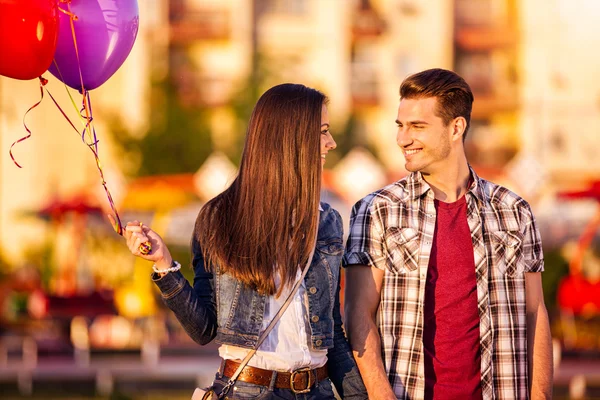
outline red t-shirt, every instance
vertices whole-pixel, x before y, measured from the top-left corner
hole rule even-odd
[[[425,399],[481,399],[479,321],[473,248],[467,218],[467,204],[464,196],[454,203],[435,202],[437,217],[425,289],[424,324],[423,340],[425,359]]]

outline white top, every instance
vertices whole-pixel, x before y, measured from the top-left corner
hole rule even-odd
[[[263,342],[257,352],[250,360],[248,365],[262,369],[282,371],[292,371],[303,367],[317,368],[325,365],[327,358],[327,350],[312,350],[309,345],[310,329],[308,318],[308,308],[305,283],[302,282],[292,301],[280,319]],[[266,302],[262,331],[267,327],[284,302],[291,290],[291,285],[287,286],[280,297],[270,296]],[[241,361],[245,357],[249,350],[235,346],[227,345],[220,345],[219,354],[222,358]],[[277,288],[282,283],[278,273],[275,281]],[[301,269],[297,270],[296,280],[301,276]]]
[[[315,350],[310,347],[310,326],[308,316],[308,300],[305,283],[303,280],[300,286],[288,308],[263,342],[257,352],[250,360],[248,365],[263,369],[289,372],[303,367],[317,368],[326,364],[327,358],[327,350]],[[262,331],[264,331],[285,301],[291,290],[293,284],[287,286],[279,297],[271,296],[266,300]],[[227,345],[221,345],[218,350],[221,358],[242,361],[250,350],[235,346]],[[279,289],[281,282],[280,274],[276,274],[275,281],[276,288]],[[296,280],[300,278],[302,271],[298,268]]]

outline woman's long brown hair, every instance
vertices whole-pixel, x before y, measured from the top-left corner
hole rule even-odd
[[[299,264],[303,268],[311,251],[312,240],[318,228],[318,220],[321,179],[320,138],[322,105],[328,100],[319,91],[297,84],[288,83],[273,87],[263,94],[256,104],[250,119],[238,175],[229,188],[206,204],[201,210],[197,218],[192,243],[194,253],[201,251],[205,259],[206,268],[214,272],[217,264],[221,273],[228,273],[236,279],[264,294],[276,295],[275,273],[280,272],[282,284],[278,296],[283,287],[294,282]]]

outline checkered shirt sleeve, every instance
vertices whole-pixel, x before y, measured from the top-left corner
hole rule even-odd
[[[523,258],[525,265],[525,272],[544,272],[544,262],[541,237],[533,214],[529,205],[527,202],[522,209],[524,230],[523,235],[524,237],[522,246],[523,250]]]
[[[379,215],[372,215],[372,200],[375,195],[373,194],[364,198],[355,204],[351,212],[349,236],[346,247],[346,252],[343,258],[342,262],[344,266],[353,265],[364,265],[380,269],[385,271],[386,259],[386,254],[384,232]]]

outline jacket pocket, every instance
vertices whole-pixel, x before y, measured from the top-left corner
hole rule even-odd
[[[523,234],[518,231],[494,231],[490,237],[491,241],[493,255],[493,259],[495,266],[500,274],[506,275],[510,277],[514,277],[523,273],[524,269],[522,246],[523,240]]]
[[[420,240],[418,231],[412,228],[390,228],[386,236],[386,244],[388,252],[388,267],[390,271],[396,274],[404,274],[410,271],[418,270],[420,249]]]
[[[342,254],[344,250],[343,243],[341,239],[332,239],[334,240],[322,241],[317,241],[316,247],[318,251],[327,255],[333,256],[337,256]]]

